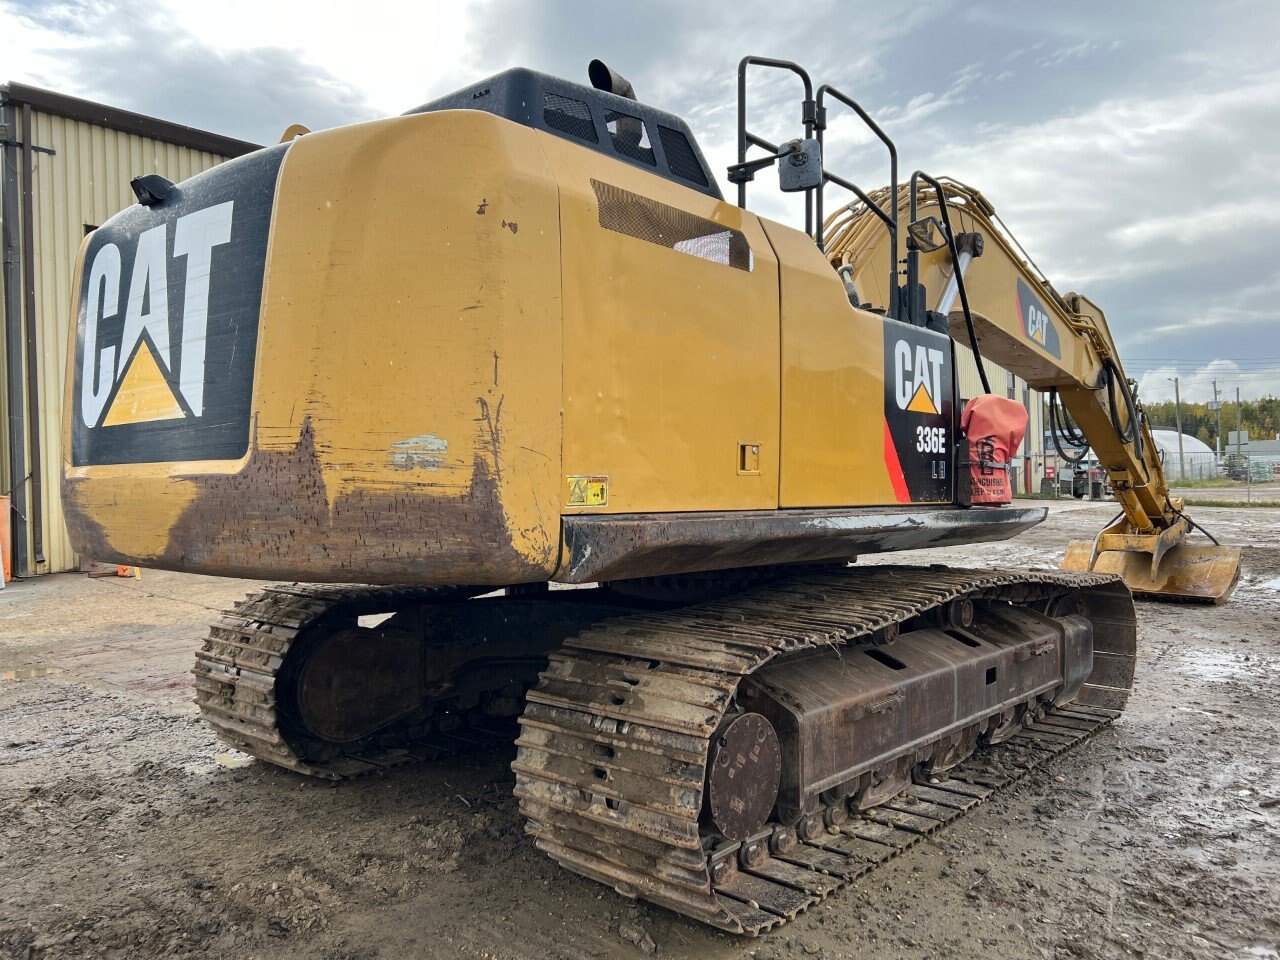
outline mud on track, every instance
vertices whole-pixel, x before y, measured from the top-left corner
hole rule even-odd
[[[1276,958],[1280,923],[1280,511],[1200,508],[1195,515],[1225,541],[1245,545],[1244,579],[1234,601],[1224,608],[1143,604],[1136,696],[1116,726],[974,813],[771,936],[753,941],[716,934],[656,908],[632,904],[553,865],[524,837],[512,796],[511,748],[335,785],[313,782],[255,763],[244,766],[206,731],[190,702],[190,664],[206,621],[250,584],[146,571],[142,581],[58,576],[12,585],[0,594],[0,677],[0,724],[0,957],[148,957],[164,956],[356,958],[443,957],[636,957],[653,944],[664,957],[1069,958],[1121,957]],[[1110,515],[1107,506],[1054,505],[1049,522],[1008,544],[898,555],[895,562],[1052,565],[1070,536],[1091,535]]]

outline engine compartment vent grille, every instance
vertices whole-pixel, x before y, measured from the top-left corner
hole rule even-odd
[[[598,137],[589,106],[582,101],[547,92],[544,96],[543,120],[549,127],[586,141],[598,144]]]
[[[669,205],[592,178],[591,183],[597,198],[599,223],[602,228],[624,234],[702,259],[750,272],[754,264],[754,256],[746,237],[742,232]]]
[[[705,173],[686,136],[681,132],[662,125],[658,125],[659,136],[668,165],[672,173],[681,178],[705,187],[708,182]]]
[[[644,124],[639,118],[612,110],[606,110],[604,116],[606,127],[610,133],[615,150],[623,155],[652,166],[656,166],[656,159]]]

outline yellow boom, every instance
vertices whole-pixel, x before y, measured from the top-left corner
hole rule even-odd
[[[1186,543],[1196,524],[1184,513],[1182,500],[1171,496],[1159,455],[1132,381],[1127,379],[1103,311],[1079,293],[1058,294],[1000,221],[992,205],[978,190],[946,178],[918,190],[915,226],[905,243],[920,250],[917,280],[931,293],[928,308],[945,313],[953,336],[960,343],[970,342],[964,311],[954,298],[956,286],[951,254],[945,242],[945,219],[961,250],[961,278],[966,289],[978,354],[1013,372],[1066,408],[1060,427],[1079,456],[1091,446],[1109,478],[1122,513],[1092,541],[1072,541],[1061,566],[1065,569],[1117,573],[1138,594],[1226,601],[1239,577],[1240,549]],[[901,251],[890,251],[889,236],[864,203],[854,203],[835,212],[825,222],[826,253],[837,269],[844,268],[862,299],[871,301],[872,308],[889,308],[888,259]],[[904,209],[910,203],[910,189],[903,186],[898,200]],[[931,236],[941,236],[935,250],[923,251]],[[884,206],[887,189],[870,197]]]

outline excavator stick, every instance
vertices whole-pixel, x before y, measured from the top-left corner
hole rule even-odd
[[[1183,517],[1173,525],[1157,533],[1134,533],[1123,518],[1102,531],[1094,541],[1073,540],[1069,544],[1060,568],[1069,571],[1107,573],[1120,576],[1136,596],[1164,599],[1197,600],[1221,605],[1229,599],[1239,579],[1241,556],[1239,548],[1214,545],[1190,545],[1185,542],[1190,522]]]

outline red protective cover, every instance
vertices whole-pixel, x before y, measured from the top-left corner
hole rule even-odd
[[[965,404],[960,421],[961,429],[968,441],[972,504],[1004,505],[1011,501],[1010,481],[1006,465],[1012,452],[1018,449],[1028,427],[1028,414],[1023,405],[1017,401],[986,393]]]

